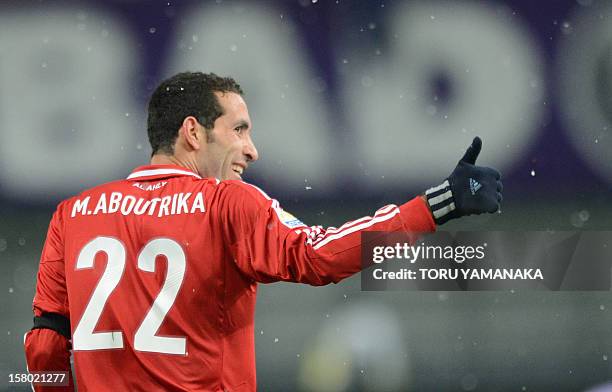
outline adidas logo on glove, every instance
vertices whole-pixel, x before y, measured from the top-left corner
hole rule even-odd
[[[478,190],[482,188],[482,184],[481,184],[477,181],[471,178],[469,178],[469,184],[472,196],[473,195],[475,195]]]

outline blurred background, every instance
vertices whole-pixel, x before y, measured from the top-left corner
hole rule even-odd
[[[23,333],[31,327],[31,307],[38,261],[49,220],[58,201],[89,186],[125,177],[134,167],[148,162],[150,151],[146,135],[146,103],[159,81],[181,70],[210,71],[235,77],[245,89],[260,158],[246,178],[261,187],[307,224],[338,225],[367,214],[386,203],[402,203],[448,175],[476,134],[485,141],[478,163],[499,168],[505,184],[503,213],[454,221],[445,230],[612,230],[612,2],[591,0],[428,1],[271,0],[267,1],[2,1],[0,5],[0,314],[0,390],[29,390],[28,386],[9,386],[8,373],[24,372]],[[319,288],[288,284],[260,285],[256,323],[258,389],[268,391],[586,391],[612,378],[612,297],[609,292],[361,292],[358,275],[337,285]]]

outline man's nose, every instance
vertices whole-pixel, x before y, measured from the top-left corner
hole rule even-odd
[[[248,137],[245,142],[244,149],[244,155],[246,155],[248,161],[256,161],[258,158],[258,152],[254,144],[252,138]]]

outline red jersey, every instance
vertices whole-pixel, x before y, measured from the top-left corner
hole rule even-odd
[[[361,270],[360,232],[364,230],[429,232],[436,228],[426,204],[420,197],[400,206],[390,205],[378,210],[373,217],[365,217],[336,228],[309,227],[281,209],[278,203],[256,187],[240,181],[222,181],[205,178],[178,166],[159,165],[136,168],[126,179],[95,187],[61,203],[52,218],[41,259],[33,307],[36,315],[46,312],[58,313],[70,318],[75,370],[79,389],[85,391],[252,391],[256,389],[254,341],[254,316],[257,282],[287,281],[321,285],[339,281]],[[30,366],[34,353],[51,349],[39,346],[41,341],[61,346],[62,357],[57,361],[66,361],[67,341],[52,330],[37,329],[27,334],[26,352]]]

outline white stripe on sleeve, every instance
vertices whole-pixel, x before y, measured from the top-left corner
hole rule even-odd
[[[324,246],[332,241],[353,233],[357,231],[365,229],[377,223],[385,221],[390,219],[401,212],[397,206],[393,206],[394,208],[390,212],[376,215],[368,221],[362,223],[351,227],[341,231],[336,234],[330,236],[326,236],[325,239],[317,243],[313,247],[314,249],[318,249]]]

